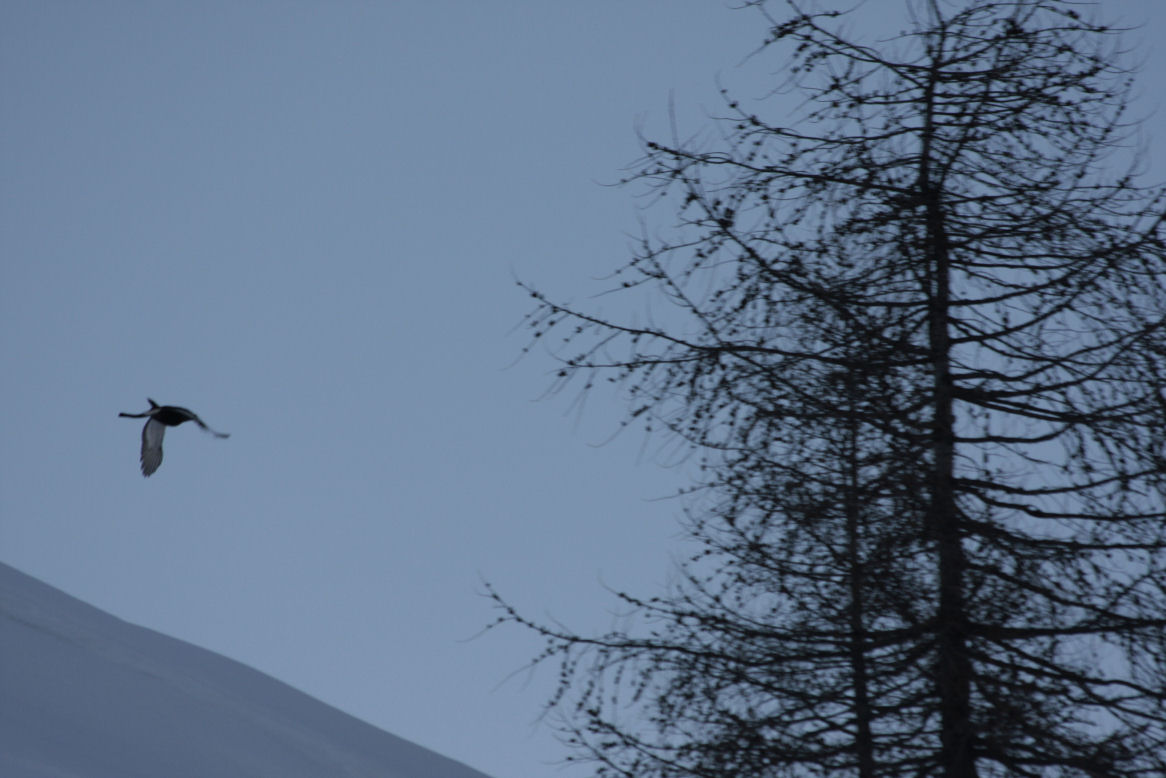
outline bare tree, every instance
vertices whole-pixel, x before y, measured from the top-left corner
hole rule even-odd
[[[673,590],[648,599],[622,594],[645,625],[590,637],[528,620],[497,598],[506,620],[527,624],[549,638],[545,658],[562,660],[562,685],[555,699],[578,757],[598,760],[603,775],[1132,776],[1166,774],[1166,247],[1163,240],[1163,191],[1138,187],[1127,109],[1131,80],[1117,34],[1068,0],[920,0],[908,3],[910,29],[890,41],[869,42],[842,32],[847,15],[787,0],[780,20],[756,0],[770,31],[758,57],[785,47],[789,88],[804,96],[806,109],[792,127],[727,98],[719,143],[647,142],[636,175],[680,215],[670,240],[648,238],[618,275],[624,289],[651,288],[673,305],[661,324],[644,325],[603,318],[535,291],[534,334],[563,333],[561,384],[606,374],[628,388],[632,417],[664,427],[700,454],[700,469],[685,521],[697,548]]]

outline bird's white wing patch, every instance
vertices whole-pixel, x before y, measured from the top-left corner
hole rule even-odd
[[[166,426],[151,417],[144,426],[142,434],[141,467],[143,475],[148,477],[157,470],[162,461],[163,455],[162,444]]]

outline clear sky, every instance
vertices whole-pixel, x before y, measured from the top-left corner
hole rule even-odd
[[[717,78],[749,98],[764,94],[765,67],[738,66],[764,33],[758,16],[715,0],[471,0],[108,2],[1,0],[0,5],[0,360],[0,559],[113,614],[245,662],[371,723],[500,778],[536,778],[564,753],[537,718],[554,669],[508,679],[541,645],[514,628],[471,639],[495,616],[480,591],[487,578],[527,612],[556,618],[581,630],[603,629],[616,617],[604,586],[654,594],[678,553],[676,501],[657,500],[683,483],[684,468],[662,468],[659,446],[632,433],[607,444],[623,407],[613,395],[595,395],[581,413],[566,396],[540,401],[554,364],[542,351],[514,364],[527,337],[512,330],[529,307],[513,277],[580,301],[605,288],[599,278],[624,260],[637,223],[633,192],[607,186],[637,154],[636,128],[667,132],[670,94],[682,131],[700,131],[718,109]],[[189,425],[168,431],[164,465],[148,480],[138,473],[139,422],[116,416],[146,409],[146,397],[191,408],[232,438],[218,441]],[[1166,52],[1148,46],[1138,111],[1148,113],[1152,170],[1166,172],[1162,106]],[[1160,39],[1166,27],[1166,2],[1112,0],[1102,4],[1148,26],[1129,42]],[[670,214],[656,210],[648,223],[664,228]]]

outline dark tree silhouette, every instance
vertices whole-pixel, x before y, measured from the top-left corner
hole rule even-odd
[[[1135,185],[1134,127],[1125,118],[1131,84],[1118,35],[1068,0],[920,0],[908,3],[910,30],[889,41],[864,41],[843,31],[850,16],[786,0],[779,20],[758,0],[770,33],[757,57],[783,48],[789,88],[806,99],[792,127],[728,97],[718,143],[648,141],[635,176],[680,214],[671,239],[648,238],[617,275],[622,289],[650,288],[673,305],[657,324],[625,323],[558,302],[535,289],[534,336],[561,333],[559,389],[580,377],[585,392],[600,375],[622,382],[631,397],[630,416],[672,433],[699,454],[699,479],[689,496],[686,525],[696,546],[673,589],[656,598],[621,595],[643,624],[592,637],[529,620],[497,597],[503,620],[526,624],[549,638],[542,660],[562,661],[558,708],[577,759],[596,759],[604,776],[1153,776],[1166,774],[1166,250],[1163,238],[1163,192]]]

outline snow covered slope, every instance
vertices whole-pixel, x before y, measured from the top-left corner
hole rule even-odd
[[[224,657],[115,618],[0,563],[0,776],[7,778],[232,778],[236,776],[283,778],[486,778],[483,774],[355,719],[274,679]]]

